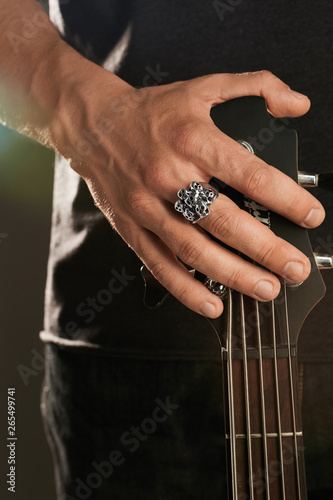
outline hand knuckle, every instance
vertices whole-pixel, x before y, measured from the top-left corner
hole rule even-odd
[[[182,289],[176,291],[175,294],[174,294],[181,303],[186,304],[188,303],[191,296],[191,290],[190,290],[186,288],[182,288]]]
[[[255,258],[256,262],[257,262],[265,266],[267,266],[271,264],[277,252],[277,242],[275,241],[268,241],[260,245],[260,247],[257,252]]]
[[[302,205],[302,196],[298,195],[297,193],[293,193],[293,196],[288,200],[287,205],[287,209],[288,213],[295,217],[300,212],[300,208]],[[309,213],[309,208],[305,210],[305,214]],[[302,215],[301,217],[301,221],[303,219]]]
[[[130,210],[137,218],[141,219],[145,219],[151,215],[151,198],[149,198],[148,194],[135,190],[127,192],[127,200]]]
[[[210,228],[211,232],[222,240],[226,240],[233,234],[238,232],[238,219],[233,212],[227,211],[222,210],[224,209],[220,209],[214,213],[214,218],[212,218]]]
[[[195,266],[199,259],[202,255],[203,251],[201,246],[196,240],[187,240],[181,243],[178,254],[178,256],[182,261],[195,268]]]
[[[162,161],[158,160],[154,161],[150,161],[147,165],[142,174],[142,180],[144,185],[149,188],[155,190],[159,188],[165,186],[165,177],[166,177],[165,173],[166,171],[165,166]]]
[[[267,81],[273,79],[271,78],[276,78],[274,74],[271,71],[267,70],[262,70],[259,72],[261,77],[263,81]]]
[[[267,171],[266,167],[259,166],[261,167],[255,167],[252,171],[246,183],[245,188],[245,194],[251,198],[256,199],[257,195],[263,193],[267,189],[268,179]]]
[[[170,288],[170,284],[172,283],[172,270],[171,266],[163,262],[156,262],[150,266],[150,270],[154,277],[164,286],[168,289]]]
[[[244,277],[242,271],[236,268],[231,270],[225,284],[230,288],[233,289],[239,290],[242,284],[243,285],[244,283]]]
[[[175,128],[173,136],[172,145],[176,153],[181,156],[187,158],[193,153],[193,151],[197,150],[200,145],[200,136],[197,125],[191,121],[189,121],[181,124]]]

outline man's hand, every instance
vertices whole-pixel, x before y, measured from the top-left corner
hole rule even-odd
[[[261,204],[305,227],[316,227],[324,219],[324,211],[320,203],[292,180],[250,153],[216,128],[209,115],[213,105],[244,95],[260,95],[266,99],[270,112],[277,117],[302,115],[308,111],[310,103],[306,97],[296,93],[272,74],[266,71],[241,75],[219,74],[157,87],[135,89],[102,70],[81,87],[64,90],[60,107],[53,123],[52,136],[56,137],[57,148],[68,160],[71,165],[85,180],[96,203],[119,234],[137,254],[156,278],[179,300],[194,311],[210,317],[219,317],[223,308],[222,302],[191,276],[177,258],[211,278],[258,300],[268,301],[276,297],[280,288],[280,281],[271,271],[295,283],[305,280],[310,273],[310,263],[304,255],[221,194],[212,206],[210,215],[195,226],[185,220],[173,207],[179,188],[187,188],[192,181],[207,182],[214,176]],[[220,240],[248,256],[269,270],[251,264],[212,241],[202,229],[206,230]]]

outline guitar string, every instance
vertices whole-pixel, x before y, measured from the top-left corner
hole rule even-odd
[[[227,500],[232,500],[230,489],[230,475],[231,477],[231,481],[233,481],[231,465],[231,450],[230,453],[230,464],[229,461],[227,434],[229,433],[230,436],[230,429],[228,425],[230,418],[231,417],[227,417],[227,408],[229,408],[229,403],[228,394],[226,389],[227,379],[227,360],[225,359],[225,355],[227,352],[226,347],[224,348],[221,341],[216,329],[213,325],[212,325],[218,337],[220,343],[221,349],[221,362],[222,374],[222,393],[224,420],[225,445],[226,457],[226,470]]]
[[[227,371],[228,381],[229,403],[229,416],[230,438],[231,471],[232,479],[233,500],[238,500],[237,475],[236,445],[235,421],[234,398],[233,376],[232,361],[232,315],[233,311],[232,294],[231,289],[228,289],[228,314],[227,337]]]
[[[243,294],[240,294],[241,323],[242,327],[242,339],[243,361],[244,387],[245,398],[246,416],[247,445],[248,458],[249,478],[250,500],[254,500],[253,468],[252,456],[251,425],[250,409],[249,400],[249,383],[248,376],[247,353],[247,346],[245,326],[244,298]]]
[[[283,454],[282,438],[281,427],[280,399],[279,384],[278,374],[277,353],[276,337],[275,316],[275,299],[272,302],[272,315],[273,337],[274,363],[274,371],[276,394],[277,415],[278,425],[278,435],[279,443],[280,459],[281,477],[282,495],[282,499],[286,500],[284,471]]]
[[[261,335],[260,321],[259,310],[259,304],[257,300],[255,300],[256,311],[258,348],[259,358],[259,374],[260,382],[261,404],[262,423],[263,433],[263,438],[264,458],[265,468],[264,466],[265,474],[265,482],[266,500],[270,500],[269,472],[268,463],[267,435],[266,420],[265,397],[264,387],[263,370],[262,346]]]
[[[212,328],[216,335],[218,342],[220,346],[222,375],[223,399],[224,419],[224,423],[225,439],[227,444],[227,439],[228,431],[230,436],[230,428],[228,428],[228,421],[226,413],[227,406],[228,404],[229,419],[230,421],[230,413],[229,398],[227,403],[227,398],[228,394],[226,394],[226,390],[224,390],[226,382],[225,367],[225,356],[227,353],[227,345],[224,347],[219,334],[214,324],[210,318],[206,317],[206,319]],[[228,500],[233,500],[230,494],[230,483],[229,476],[227,473],[227,494]],[[230,465],[230,472],[232,477],[231,463]],[[231,442],[231,437],[230,437],[229,442]],[[226,449],[227,452],[227,446]]]
[[[293,379],[291,352],[290,332],[289,325],[289,314],[288,310],[287,289],[285,281],[284,283],[284,296],[286,320],[287,332],[288,352],[288,356],[289,374],[291,395],[292,407],[293,433],[295,453],[295,460],[297,480],[297,488],[298,496],[299,500],[301,500],[301,490],[300,479],[299,464],[298,449],[296,421],[295,408],[294,386]]]

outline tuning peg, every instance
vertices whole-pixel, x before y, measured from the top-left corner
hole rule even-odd
[[[298,174],[298,184],[303,187],[318,187],[318,174],[306,173],[308,172],[299,171]]]
[[[324,270],[325,269],[332,269],[333,267],[333,256],[328,254],[324,254],[314,253],[314,255],[315,261],[318,267],[318,269]]]
[[[318,174],[309,173],[301,171],[298,174],[298,183],[303,187],[319,187],[328,191],[333,192],[333,172],[329,172]]]
[[[204,282],[205,286],[214,294],[216,295],[222,300],[226,299],[228,294],[228,288],[220,283],[215,281],[208,277],[207,277]]]

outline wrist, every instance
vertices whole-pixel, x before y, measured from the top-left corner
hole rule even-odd
[[[66,43],[60,40],[56,49],[55,57],[56,63],[54,68],[54,61],[50,60],[56,80],[52,82],[49,91],[49,101],[51,109],[50,136],[50,146],[65,156],[68,147],[80,133],[80,129],[93,127],[94,113],[98,113],[97,105],[105,107],[106,101],[110,103],[121,93],[132,88],[131,86],[117,76],[92,62],[82,56]]]

